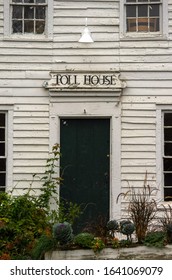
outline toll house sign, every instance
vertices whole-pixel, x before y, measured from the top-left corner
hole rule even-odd
[[[113,72],[101,73],[94,72],[88,73],[83,73],[67,72],[69,73],[63,72],[50,72],[51,77],[50,81],[46,82],[44,82],[44,87],[54,91],[82,91],[80,90],[89,91],[96,91],[107,90],[105,91],[113,90],[117,90],[121,89],[125,87],[125,83],[121,80],[119,78],[120,73],[111,73]]]

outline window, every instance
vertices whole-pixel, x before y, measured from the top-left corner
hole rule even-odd
[[[46,9],[47,5],[46,0],[11,0],[11,21],[12,19],[11,26],[11,33],[17,33],[22,34],[26,33],[39,34],[44,34],[45,30],[46,16]]]
[[[19,40],[24,38],[30,40],[52,40],[53,34],[53,6],[54,0],[4,0],[4,39],[9,39]]]
[[[126,32],[145,33],[161,32],[162,10],[162,0],[126,0],[125,3],[125,10],[126,28]]]
[[[164,112],[163,117],[163,122],[164,126],[163,130],[164,134],[163,156],[163,168],[164,186],[164,200],[167,201],[172,201],[172,112]]]
[[[0,113],[0,191],[4,191],[5,190],[6,180],[6,114],[4,113]]]

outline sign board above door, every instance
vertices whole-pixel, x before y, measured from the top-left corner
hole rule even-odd
[[[119,79],[120,73],[116,73],[112,72],[108,71],[110,72],[87,72],[89,73],[83,72],[50,72],[51,79],[49,81],[45,81],[43,85],[43,86],[51,91],[103,91],[101,90],[108,91],[121,91],[123,87],[124,89],[126,86],[125,82]]]

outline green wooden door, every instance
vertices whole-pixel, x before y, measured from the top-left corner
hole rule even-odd
[[[109,142],[110,138],[110,119],[61,119],[60,131],[61,159],[60,168],[61,166],[61,174],[64,179],[60,189],[60,197],[68,201],[76,202],[77,204],[81,205],[83,212],[75,227],[75,231],[77,232],[83,229],[89,225],[95,222],[100,218],[109,218],[109,162],[110,146]]]

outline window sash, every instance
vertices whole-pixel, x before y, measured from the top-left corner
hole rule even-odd
[[[45,34],[46,25],[47,17],[47,0],[43,3],[35,3],[37,2],[31,3],[24,3],[24,1],[17,3],[11,1],[10,3],[11,23],[11,28],[12,34],[37,34],[35,35]],[[37,15],[37,8],[45,8],[44,15],[42,18],[38,18]],[[13,13],[13,8],[16,7],[21,7],[21,11],[19,16],[18,14],[18,17],[15,17]],[[26,16],[25,12],[27,7],[33,7],[33,15],[29,17],[30,16]]]
[[[162,2],[161,0],[157,1],[146,1],[138,2],[138,0],[136,1],[124,2],[125,9],[125,13],[126,31],[127,32],[132,33],[130,32],[138,33],[142,32],[149,33],[159,32],[161,31],[162,11]],[[152,9],[151,4],[156,10],[153,12],[155,13],[151,12]],[[134,15],[126,15],[129,14],[129,10]],[[135,12],[133,12],[134,11],[129,8],[134,8],[135,6]],[[140,14],[141,12],[141,6],[142,8],[142,15]],[[143,10],[144,7],[144,12]]]

